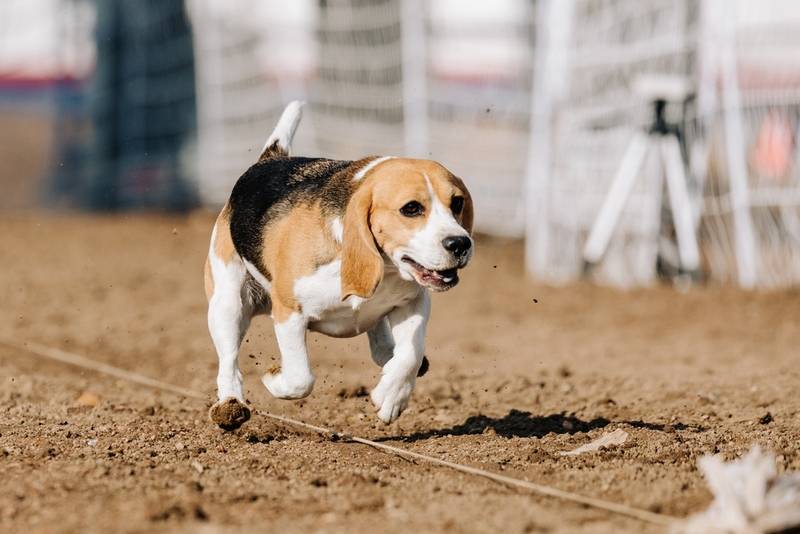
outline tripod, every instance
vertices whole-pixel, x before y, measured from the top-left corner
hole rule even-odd
[[[653,121],[648,131],[637,132],[629,144],[592,228],[583,252],[584,260],[590,265],[598,263],[606,253],[610,240],[635,183],[643,168],[648,152],[652,150],[660,157],[660,166],[666,182],[670,206],[675,229],[680,267],[688,273],[699,269],[700,257],[688,189],[683,156],[680,145],[680,127],[667,122],[663,115],[668,101],[664,98],[656,98],[653,102]]]

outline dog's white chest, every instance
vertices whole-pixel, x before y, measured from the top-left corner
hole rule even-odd
[[[384,276],[373,297],[367,300],[352,297],[343,302],[341,300],[340,260],[336,260],[319,268],[314,274],[296,280],[294,287],[295,296],[301,306],[302,312],[309,320],[308,329],[336,337],[351,337],[365,332],[371,328],[385,315],[394,308],[410,301],[422,290],[416,282],[403,280],[394,269],[388,266]]]

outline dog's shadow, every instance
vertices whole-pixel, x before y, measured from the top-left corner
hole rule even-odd
[[[474,435],[483,434],[491,431],[497,435],[508,438],[518,437],[529,438],[541,438],[550,433],[561,434],[573,434],[579,432],[585,432],[606,427],[613,422],[625,424],[638,428],[660,431],[666,430],[667,425],[640,421],[612,421],[602,417],[586,420],[563,413],[540,416],[536,416],[526,411],[512,409],[505,416],[497,418],[484,415],[469,416],[463,423],[450,427],[423,431],[401,436],[390,436],[381,438],[376,441],[398,441],[411,442],[427,440],[434,437]],[[676,430],[690,428],[682,424],[670,425]]]

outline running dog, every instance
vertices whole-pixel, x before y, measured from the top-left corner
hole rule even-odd
[[[205,269],[205,289],[208,300],[208,326],[219,360],[217,380],[218,401],[210,410],[210,419],[224,429],[235,429],[249,419],[238,361],[239,346],[254,314],[271,314],[281,357],[280,368],[263,375],[262,382],[274,397],[298,400],[310,394],[315,382],[305,341],[309,330],[335,337],[350,337],[367,332],[372,359],[383,368],[380,381],[370,394],[380,420],[388,424],[397,419],[407,406],[419,372],[428,365],[424,355],[425,332],[431,309],[429,291],[447,291],[459,282],[459,270],[466,266],[473,253],[473,201],[463,181],[434,161],[385,156],[349,161],[289,156],[291,144],[303,111],[301,102],[288,104],[256,163],[240,177],[214,225]]]

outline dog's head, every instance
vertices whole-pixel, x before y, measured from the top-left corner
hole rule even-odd
[[[355,180],[363,180],[353,194],[346,209],[342,241],[342,299],[355,295],[364,298],[370,298],[382,279],[385,256],[397,268],[401,277],[436,291],[445,291],[455,286],[459,281],[458,270],[466,266],[473,253],[472,229],[473,219],[473,206],[470,194],[463,182],[438,163],[425,160],[392,159],[382,162],[363,177],[356,176]]]

